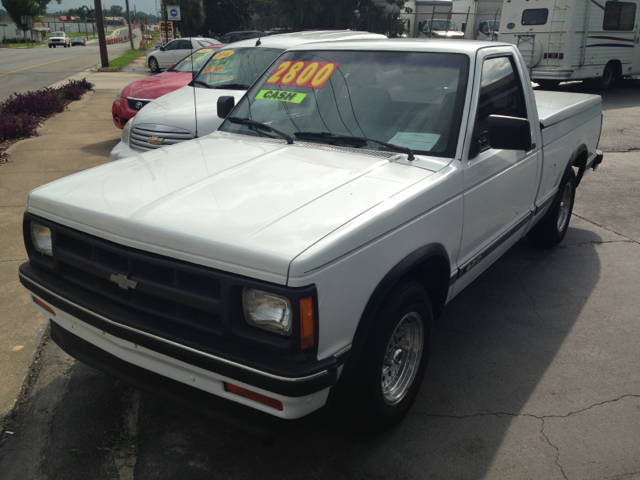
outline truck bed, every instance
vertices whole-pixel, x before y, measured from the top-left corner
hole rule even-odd
[[[548,127],[569,118],[588,111],[592,108],[597,107],[601,104],[601,97],[597,95],[559,92],[552,92],[540,90],[534,91],[540,124],[544,128]]]

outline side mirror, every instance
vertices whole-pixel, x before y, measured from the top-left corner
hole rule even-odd
[[[488,128],[489,144],[492,149],[517,150],[522,150],[527,151],[531,150],[532,145],[530,125],[528,119],[496,115],[490,115],[488,118]]]
[[[235,98],[232,96],[223,96],[218,98],[217,105],[217,114],[219,118],[225,119],[229,114],[235,105]]]
[[[463,33],[466,32],[467,25],[466,22],[462,22],[461,26],[461,30]]]
[[[161,46],[160,49],[161,51],[165,51],[165,46]]]

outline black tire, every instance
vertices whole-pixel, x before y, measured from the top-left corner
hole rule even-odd
[[[49,48],[52,48],[52,45],[48,45]]]
[[[547,90],[553,90],[559,86],[560,82],[561,81],[553,80],[535,80],[542,89]]]
[[[160,71],[159,65],[157,59],[154,58],[156,57],[150,57],[149,62],[149,67],[151,71],[155,73]]]
[[[390,293],[379,311],[374,317],[363,347],[354,367],[349,384],[343,388],[341,403],[351,421],[370,431],[381,431],[398,423],[409,411],[419,391],[425,373],[430,351],[433,316],[429,297],[421,284],[415,281],[409,281],[401,284]],[[412,349],[405,342],[415,339]],[[407,349],[398,347],[399,338]],[[420,354],[415,350],[420,343]],[[420,329],[422,333],[422,338],[417,334]],[[398,385],[397,389],[389,388],[394,385]],[[417,363],[413,363],[417,356]]]
[[[572,212],[575,197],[576,183],[576,177],[572,168],[570,172],[561,184],[559,191],[550,208],[543,218],[534,227],[526,236],[535,245],[544,248],[550,248],[559,244],[563,239],[568,229]]]
[[[603,71],[603,75],[597,79],[596,78],[595,85],[599,90],[604,91],[611,89],[616,83],[617,79],[617,68],[614,63],[610,62],[605,67]]]

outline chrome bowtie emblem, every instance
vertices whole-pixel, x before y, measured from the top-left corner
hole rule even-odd
[[[110,281],[116,283],[121,288],[126,290],[130,288],[135,289],[137,285],[135,281],[128,279],[127,275],[119,273],[117,274],[111,274]]]
[[[135,103],[135,107],[137,110],[141,109],[143,105],[142,102],[139,101]]]
[[[153,136],[148,139],[148,143],[150,143],[154,145],[158,145],[162,144],[163,140],[162,138],[158,138],[157,136]]]

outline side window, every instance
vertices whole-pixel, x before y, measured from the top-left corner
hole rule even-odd
[[[517,74],[517,70],[512,57],[506,56],[486,59],[483,64],[480,88],[480,93],[477,110],[476,127],[476,138],[478,142],[479,151],[489,149],[488,126],[488,117],[493,114],[512,117],[527,118],[527,114],[521,82]]]
[[[180,40],[179,46],[176,48],[183,50],[190,50],[192,49],[192,45],[190,40]]]
[[[603,26],[603,30],[612,30],[629,31],[633,30],[635,21],[636,7],[635,3],[612,1],[606,1],[605,8]]]
[[[523,25],[542,25],[546,24],[548,17],[548,9],[543,8],[541,9],[528,9],[523,11],[521,23]]]
[[[165,46],[165,51],[169,51],[177,49],[178,47],[179,40],[176,40],[172,41]]]

